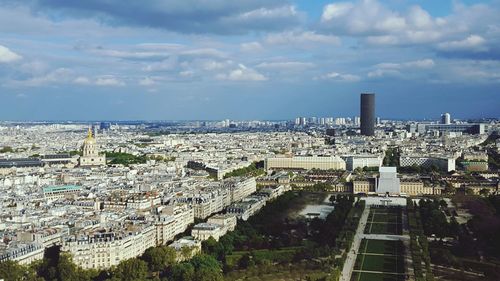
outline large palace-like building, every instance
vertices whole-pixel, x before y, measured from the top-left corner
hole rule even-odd
[[[100,155],[98,146],[95,139],[92,134],[92,132],[89,127],[87,138],[84,141],[82,148],[83,152],[82,156],[79,159],[79,166],[100,166],[106,164],[106,159],[105,155]]]

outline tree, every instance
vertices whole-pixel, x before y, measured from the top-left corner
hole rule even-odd
[[[21,280],[34,281],[43,280],[43,278],[37,277],[35,272],[32,268],[23,266],[14,261],[8,260],[0,262],[0,279],[7,281],[16,281]]]
[[[113,273],[113,277],[123,281],[134,281],[143,280],[147,278],[148,272],[148,267],[146,262],[137,258],[133,258],[121,262],[116,268]]]
[[[450,195],[455,193],[455,188],[451,183],[447,182],[445,187],[444,192],[446,194],[450,194]]]
[[[481,196],[485,196],[485,197],[489,195],[490,191],[488,190],[490,189],[485,188],[481,189],[479,193]]]
[[[187,262],[183,262],[173,266],[171,271],[170,274],[170,279],[168,280],[177,281],[194,281],[195,279],[195,271],[194,267],[191,263]]]
[[[154,247],[148,248],[142,256],[142,258],[148,265],[150,271],[157,272],[161,271],[168,267],[172,265],[176,262],[176,253],[174,249],[170,247],[164,246],[159,247]]]
[[[460,225],[457,221],[455,217],[456,216],[452,216],[450,220],[450,225],[449,230],[450,228],[450,234],[456,237],[458,236],[460,229]]]
[[[186,246],[181,248],[181,255],[183,259],[183,260],[187,260],[188,259],[192,256],[194,248],[192,247],[191,247]]]
[[[245,269],[249,267],[250,266],[251,258],[249,254],[247,253],[246,253],[239,259],[238,263],[238,267],[241,269]]]
[[[194,266],[195,270],[195,281],[223,281],[222,270],[220,265],[215,258],[209,255],[197,255],[191,259],[190,263]]]

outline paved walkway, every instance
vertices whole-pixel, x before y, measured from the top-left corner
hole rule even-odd
[[[407,235],[402,235],[376,234],[362,234],[362,238],[366,239],[379,240],[384,240],[401,241],[408,240],[411,238]]]
[[[390,275],[407,275],[404,273],[387,272],[380,271],[376,271],[362,270],[361,270],[354,270],[354,272],[369,273],[387,274]]]
[[[342,272],[340,279],[340,281],[350,281],[352,272],[353,271],[355,262],[363,236],[364,231],[368,218],[370,210],[370,206],[365,206],[364,212],[362,213],[353,241],[351,249],[347,256]]]

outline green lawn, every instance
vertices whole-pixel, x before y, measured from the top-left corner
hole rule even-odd
[[[366,234],[383,234],[402,235],[402,210],[398,208],[375,208],[370,210],[370,213],[367,221],[367,225],[365,231]]]
[[[381,223],[401,223],[401,215],[393,214],[388,214],[378,213],[374,213],[376,214],[372,214],[368,220],[369,221],[371,221]]]
[[[372,253],[392,255],[397,255],[403,253],[404,246],[402,242],[400,241],[375,240],[368,240],[364,239],[360,246],[360,254],[368,253]]]
[[[366,226],[365,231],[366,234],[384,234],[397,235],[401,235],[402,233],[402,224],[388,223],[373,223],[369,222]]]
[[[357,272],[353,272],[352,276],[351,281],[402,281],[406,280],[404,275],[384,274],[375,273]]]
[[[374,271],[386,272],[395,273],[404,273],[404,259],[400,256],[393,256],[373,255],[368,254],[364,255],[358,255],[355,264],[355,270]]]

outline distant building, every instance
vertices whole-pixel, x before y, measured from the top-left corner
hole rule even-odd
[[[43,164],[39,159],[31,158],[17,158],[15,159],[0,159],[0,169],[3,168],[13,168],[20,167],[18,168],[31,167],[39,167],[43,166]]]
[[[82,148],[83,153],[79,160],[80,166],[99,166],[106,165],[106,159],[105,155],[100,155],[98,146],[95,139],[92,134],[92,132],[89,127],[87,138],[84,141]]]
[[[64,153],[62,154],[53,154],[41,155],[40,160],[46,165],[69,165],[73,166],[77,164],[78,160],[77,156],[76,158],[72,157],[69,153]]]
[[[435,156],[428,155],[423,156],[415,155],[400,155],[400,167],[410,167],[415,165],[423,167],[428,168],[432,167],[433,165],[437,167],[442,170],[447,172],[456,170],[456,159],[453,157],[434,155]]]
[[[198,253],[201,252],[201,241],[195,239],[192,237],[188,236],[178,239],[168,246],[174,249],[175,249],[177,255],[176,256],[177,261],[181,261],[186,260],[192,257]]]
[[[383,158],[382,156],[376,155],[355,155],[351,156],[348,156],[345,158],[347,170],[352,171],[356,169],[357,168],[362,168],[366,167],[370,168],[374,167],[378,167],[382,166]]]
[[[344,160],[337,156],[332,157],[322,156],[298,156],[296,157],[276,157],[266,158],[265,162],[265,166],[266,170],[277,169],[303,169],[308,170],[312,169],[329,170],[329,169],[336,170],[346,170],[346,164]]]
[[[40,243],[18,243],[12,242],[4,247],[0,247],[0,262],[3,262],[9,260],[17,262],[22,265],[27,265],[35,261],[43,259],[44,255],[44,246]]]
[[[451,115],[449,113],[445,113],[441,115],[441,124],[443,124],[447,125],[451,124]]]
[[[437,131],[441,133],[448,132],[455,132],[471,134],[485,134],[485,124],[438,124],[422,123],[418,123],[417,126],[417,131],[420,135],[430,131]]]
[[[401,187],[400,180],[397,176],[397,171],[396,167],[380,167],[379,170],[380,175],[377,181],[376,188],[376,192],[380,194],[401,194]]]
[[[147,225],[141,228],[136,227],[122,231],[114,231],[102,229],[86,235],[76,235],[66,238],[63,244],[62,251],[68,252],[72,255],[72,259],[75,264],[85,269],[103,269],[118,265],[122,261],[139,256],[148,248],[156,246],[156,228],[151,225]]]
[[[374,136],[375,118],[375,94],[369,93],[361,93],[360,113],[361,117],[360,119],[361,131],[361,135],[368,136]]]
[[[66,185],[62,186],[48,186],[43,188],[44,197],[48,200],[54,200],[68,197],[72,197],[78,194],[82,189],[80,186],[72,185]]]

